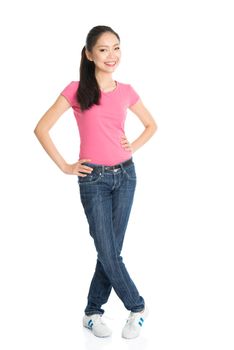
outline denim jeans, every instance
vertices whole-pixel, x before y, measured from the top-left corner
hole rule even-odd
[[[88,296],[88,302],[84,311],[86,315],[99,314],[105,313],[101,306],[107,302],[111,291],[112,287],[127,309],[136,312],[143,310],[145,305],[143,297],[139,295],[138,291],[126,268],[121,255],[121,251],[133,201],[136,184],[136,175],[134,162],[133,162],[125,168],[124,163],[120,163],[121,168],[113,170],[106,170],[104,165],[99,165],[91,163],[85,163],[93,168],[93,172],[85,177],[78,176],[78,182],[80,190],[81,201],[89,224],[89,232],[94,241],[95,246],[97,253],[97,259],[95,271],[90,286]]]

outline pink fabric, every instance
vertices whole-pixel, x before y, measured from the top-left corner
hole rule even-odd
[[[112,165],[117,164],[131,158],[133,152],[124,150],[120,142],[121,136],[125,134],[124,130],[124,126],[127,113],[127,108],[136,103],[140,97],[130,84],[128,84],[117,82],[117,86],[113,91],[107,92],[101,92],[101,96],[100,105],[94,105],[88,110],[81,112],[79,104],[76,100],[76,92],[80,81],[72,81],[65,87],[61,93],[69,102],[73,110],[74,115],[76,119],[80,136],[80,148],[79,159],[91,159],[91,163],[107,165]]]

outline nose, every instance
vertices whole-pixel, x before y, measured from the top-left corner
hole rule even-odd
[[[108,58],[115,58],[116,56],[115,57],[115,52],[111,50],[110,50],[108,54]]]

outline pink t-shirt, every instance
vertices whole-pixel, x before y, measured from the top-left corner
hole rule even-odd
[[[94,105],[88,110],[81,112],[79,104],[76,99],[76,92],[80,81],[71,81],[64,89],[61,93],[69,102],[73,110],[74,115],[76,119],[80,136],[80,148],[79,159],[91,159],[91,163],[107,165],[114,165],[131,158],[133,152],[123,149],[121,143],[121,136],[125,134],[124,130],[124,126],[127,113],[127,108],[136,103],[140,97],[130,84],[121,83],[116,81],[117,85],[115,89],[109,92],[105,92],[101,91],[100,105]]]

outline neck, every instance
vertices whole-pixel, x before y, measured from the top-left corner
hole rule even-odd
[[[113,85],[114,81],[112,75],[112,73],[110,73],[100,72],[100,71],[95,73],[96,79],[98,83],[98,84],[100,87],[100,88],[104,87],[102,88],[108,87]]]

